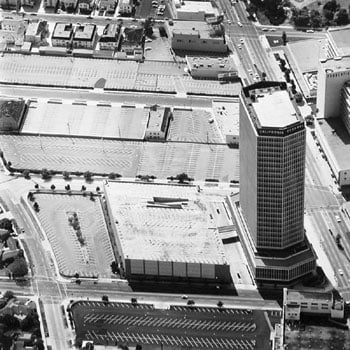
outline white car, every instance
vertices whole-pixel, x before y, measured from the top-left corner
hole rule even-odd
[[[342,275],[344,274],[342,269],[338,269],[338,272],[340,276],[344,276]]]
[[[271,32],[275,32],[277,30],[274,28],[270,28],[269,31]]]
[[[242,27],[242,23],[239,21],[236,23],[241,27]]]
[[[262,31],[268,31],[270,29],[266,28],[262,28]]]
[[[314,33],[314,30],[306,30],[306,33]]]
[[[341,221],[341,219],[339,215],[335,215],[336,220],[339,224]]]
[[[152,39],[149,38],[144,41],[147,43],[153,42],[152,41]]]
[[[244,43],[244,39],[242,38],[241,37],[240,41],[243,45]]]
[[[228,24],[232,24],[232,23],[229,19],[227,22]]]
[[[152,50],[152,48],[150,47],[146,47],[145,50],[146,51]]]

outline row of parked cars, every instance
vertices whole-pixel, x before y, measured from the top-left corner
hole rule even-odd
[[[152,3],[152,7],[157,8],[157,13],[155,13],[159,16],[160,16],[164,15],[165,7],[164,0],[161,0],[160,3],[156,0],[153,0]]]

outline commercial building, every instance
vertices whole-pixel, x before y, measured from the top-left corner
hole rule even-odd
[[[235,100],[237,101],[231,102],[217,100],[213,100],[212,105],[212,110],[219,129],[221,134],[223,138],[227,144],[232,145],[238,146],[239,142],[239,114],[240,106],[239,99]]]
[[[187,67],[189,72],[193,78],[205,79],[209,79],[213,80],[222,79],[225,77],[229,80],[238,80],[238,72],[232,58],[230,57],[198,57],[186,56]]]
[[[342,89],[341,92],[341,98],[340,115],[341,117],[345,127],[349,134],[350,136],[350,80],[344,84]]]
[[[341,112],[340,107],[341,95],[341,91],[345,83],[350,80],[350,56],[344,57],[339,56],[329,59],[322,59],[319,64],[317,82],[318,80],[317,99],[318,116],[321,118],[335,118],[339,117]]]
[[[314,292],[300,291],[284,288],[283,293],[283,303],[285,320],[300,320],[302,314],[315,314],[326,315],[336,319],[344,319],[345,305],[344,300],[334,292]]]
[[[217,225],[228,225],[233,222],[228,215],[224,197],[212,193],[213,189],[207,188],[203,191],[199,192],[196,186],[187,186],[164,184],[113,182],[109,181],[104,186],[105,197],[121,261],[121,265],[128,279],[190,280],[197,281],[208,281],[216,283],[223,283],[230,282],[231,278],[222,243]]]
[[[63,23],[56,23],[53,33],[51,37],[52,46],[68,47],[71,44],[74,32],[73,26],[70,22],[69,24]]]
[[[245,88],[240,114],[240,192],[238,221],[240,221],[240,233],[252,271],[258,283],[271,282],[284,284],[289,283],[313,271],[316,265],[314,252],[306,239],[304,231],[304,198],[305,176],[305,153],[306,143],[305,126],[301,115],[294,101],[287,90],[285,83],[267,82],[261,82]]]
[[[107,24],[104,30],[102,35],[99,40],[99,46],[100,50],[116,50],[118,46],[121,33],[121,26],[116,23],[111,23]]]
[[[326,46],[327,58],[331,58],[340,57],[350,56],[350,28],[348,25],[347,27],[333,28],[327,30],[327,42]]]
[[[176,19],[180,20],[195,21],[205,21],[205,17],[210,17],[217,16],[218,12],[216,8],[214,8],[211,2],[197,1],[184,1],[180,3],[180,7],[176,7]]]
[[[165,141],[171,118],[172,114],[169,107],[159,107],[156,105],[150,107],[149,111],[149,115],[146,129],[145,134],[145,140],[152,140]]]
[[[42,38],[48,31],[48,25],[46,21],[35,21],[31,22],[30,22],[26,30],[25,37],[25,41],[30,42],[34,44],[39,44]]]
[[[120,0],[119,3],[119,13],[124,14],[131,14],[133,9],[133,0]]]
[[[205,22],[193,21],[174,21],[169,24],[170,20],[166,24],[166,29],[171,43],[171,47],[175,50],[188,51],[196,51],[207,52],[224,53],[228,52],[224,34],[224,30],[222,24],[212,25]]]
[[[136,28],[126,27],[122,35],[122,42],[121,46],[120,51],[117,52],[117,58],[122,59],[126,59],[143,60],[143,46],[144,32],[144,28],[139,28],[141,27]]]
[[[86,24],[82,25],[78,25],[75,29],[75,31],[73,37],[73,47],[76,48],[93,49],[95,45],[97,32],[97,28],[95,24]]]

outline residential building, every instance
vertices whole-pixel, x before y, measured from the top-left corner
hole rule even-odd
[[[350,56],[346,57],[342,57],[338,56],[330,59],[321,59],[319,64],[317,82],[318,87],[317,90],[317,102],[318,116],[321,118],[336,118],[340,116],[341,110],[340,112],[341,91],[345,83],[350,80]]]
[[[114,11],[117,4],[117,1],[115,0],[100,0],[99,6],[101,10],[102,9],[103,9],[107,11]]]
[[[78,0],[60,0],[60,6],[61,6],[63,10],[72,9],[70,10],[75,10],[77,6],[78,2]]]
[[[128,59],[143,60],[143,46],[144,32],[144,28],[133,28],[129,27],[125,28],[122,36],[122,42],[121,47],[119,52],[117,52],[117,57],[121,59]]]
[[[133,9],[133,0],[120,0],[119,3],[119,13],[124,14],[131,14]]]
[[[226,53],[227,51],[227,45],[225,39],[223,26],[220,24],[212,25],[205,22],[193,21],[172,21],[170,25],[168,20],[166,24],[167,33],[171,43],[171,47],[175,50],[188,51],[196,51],[207,52]]]
[[[193,78],[205,79],[218,80],[219,78],[223,80],[226,75],[227,80],[238,80],[238,72],[236,67],[231,57],[200,57],[186,56],[187,67],[189,72]]]
[[[326,292],[318,292],[298,291],[298,290],[283,288],[283,304],[285,320],[295,320],[299,321],[302,314],[313,314],[326,315],[336,319],[344,319],[345,304],[343,299],[334,291]]]
[[[52,43],[52,46],[56,46],[67,47],[71,44],[74,30],[73,31],[73,26],[70,22],[69,24],[63,23],[56,23],[51,39]]]
[[[113,50],[113,51],[117,49],[119,43],[121,32],[121,27],[119,24],[115,23],[110,23],[108,24],[107,24],[104,30],[102,35],[99,40],[99,46],[100,50]]]
[[[42,39],[48,32],[48,25],[46,21],[37,21],[29,23],[25,35],[25,41],[30,42],[34,44],[39,44]]]
[[[144,139],[147,140],[154,140],[165,141],[171,118],[172,114],[169,107],[159,107],[156,105],[150,107],[148,120]]]
[[[241,237],[251,269],[258,284],[269,283],[288,284],[314,271],[316,266],[315,255],[305,236],[304,227],[305,150],[306,146],[306,138],[304,121],[284,83],[268,82],[261,82],[245,88],[240,111],[240,188],[239,213],[238,218]]]
[[[58,4],[58,1],[60,0],[44,0],[44,7],[47,8],[56,8]]]
[[[75,31],[73,37],[73,47],[76,48],[93,49],[95,45],[97,32],[97,28],[95,24],[82,24],[84,25],[80,25],[76,26]]]
[[[17,0],[0,0],[0,6],[7,8],[15,8],[17,5]]]
[[[95,1],[96,0],[79,0],[78,6],[81,13],[92,13],[90,12],[94,9]]]
[[[35,3],[35,1],[33,0],[21,0],[21,4],[22,6],[26,6],[33,7]]]
[[[211,2],[197,1],[183,1],[180,6],[181,7],[176,8],[176,19],[180,20],[195,21],[205,21],[205,18],[210,17],[217,16],[218,14],[217,8],[214,8]]]

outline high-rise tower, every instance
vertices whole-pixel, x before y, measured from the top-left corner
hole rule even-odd
[[[304,122],[284,83],[263,82],[244,89],[244,94],[240,117],[240,207],[246,233],[243,238],[256,279],[289,282],[309,273],[315,269],[315,257],[312,249],[305,238],[304,229],[304,202],[306,137]]]

